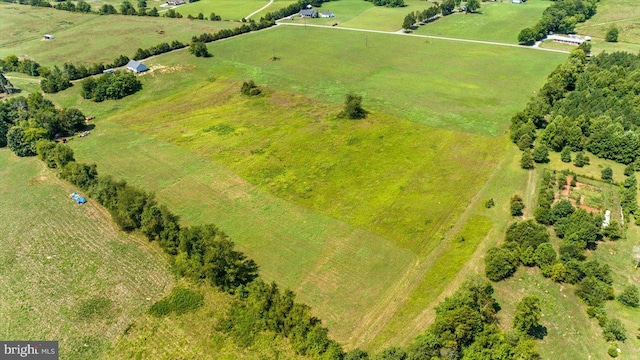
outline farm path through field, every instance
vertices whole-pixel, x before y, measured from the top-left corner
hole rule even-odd
[[[569,54],[569,51],[559,50],[555,49],[526,46],[516,44],[496,42],[476,40],[457,38],[446,37],[406,33],[401,30],[392,32],[388,31],[364,29],[340,27],[327,25],[291,23],[277,22],[277,25],[299,26],[310,27],[316,27],[333,29],[353,31],[376,33],[416,37],[440,40],[472,43],[497,46],[503,46],[520,48],[561,53]]]
[[[245,19],[248,19],[254,15],[262,11],[268,7],[272,4],[274,0],[270,0],[266,5],[257,10],[246,16],[245,15]]]
[[[485,183],[473,197],[450,229],[446,233],[445,237],[429,254],[422,258],[416,258],[414,262],[406,271],[402,278],[398,280],[393,288],[387,291],[387,295],[376,304],[359,323],[358,327],[354,329],[348,344],[350,348],[361,347],[367,344],[371,344],[374,340],[392,320],[428,272],[469,220],[489,185],[508,163],[509,157],[505,157],[490,175]],[[432,303],[437,303],[453,293],[468,277],[470,273],[477,273],[482,265],[487,246],[494,244],[485,240],[493,238],[498,239],[503,229],[498,229],[494,226],[485,237],[465,265],[455,277]],[[423,310],[409,323],[402,329],[402,334],[395,334],[396,338],[388,339],[385,346],[395,343],[400,339],[408,340],[425,329],[435,319],[435,309],[430,306]]]
[[[586,25],[579,26],[580,29],[585,28],[603,25],[611,24],[628,21],[635,20],[639,20],[640,18],[640,17],[633,17],[629,18],[626,18],[608,21],[599,23],[595,23]]]

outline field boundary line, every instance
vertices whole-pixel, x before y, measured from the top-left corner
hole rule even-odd
[[[313,27],[342,30],[364,32],[384,34],[391,35],[395,35],[415,37],[440,40],[463,42],[487,45],[511,47],[517,48],[537,50],[569,54],[569,51],[553,49],[531,47],[515,44],[495,42],[478,40],[466,39],[447,37],[427,35],[413,34],[409,33],[384,31],[380,30],[362,29],[324,25],[314,24],[306,24],[277,22],[277,25]]]
[[[471,216],[480,200],[480,195],[483,194],[488,185],[506,165],[507,159],[505,157],[498,165],[480,188],[471,198],[460,214],[454,221],[454,226],[445,231],[444,237],[433,250],[424,256],[418,255],[406,270],[404,276],[400,278],[390,291],[373,307],[374,311],[370,311],[368,315],[364,317],[360,325],[354,329],[352,337],[348,340],[347,344],[354,347],[359,347],[376,342],[377,338],[386,331],[386,327],[392,322],[396,315],[408,301],[411,294],[420,285],[420,281],[432,268],[436,261],[460,232]],[[446,286],[434,300],[430,306],[417,313],[412,323],[407,325],[416,329],[416,325],[424,325],[426,312],[427,316],[426,322],[430,322],[430,314],[435,311],[433,307],[437,300],[449,295],[453,292],[451,286]],[[459,278],[466,278],[469,274],[463,273],[472,259],[477,257],[495,227],[494,225],[489,233],[485,236],[469,259],[459,270],[452,281],[461,282]],[[399,339],[395,337],[395,342],[406,343],[409,339]],[[388,339],[383,343],[377,345],[389,346],[392,339]]]

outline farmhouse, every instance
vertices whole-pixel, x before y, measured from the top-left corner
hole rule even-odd
[[[314,10],[310,9],[300,10],[300,17],[317,18],[318,16],[318,12]]]
[[[45,34],[44,37],[45,40],[53,40],[54,38],[54,36],[50,34]]]
[[[320,17],[325,18],[331,18],[335,17],[334,13],[329,11],[325,11],[320,13]]]
[[[144,64],[140,62],[134,60],[130,60],[128,64],[126,66],[127,69],[137,74],[148,70],[148,67]]]

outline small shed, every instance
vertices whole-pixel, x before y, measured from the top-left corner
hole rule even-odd
[[[134,60],[130,60],[128,64],[126,66],[127,69],[137,74],[148,70],[148,67],[144,64],[138,61]]]
[[[45,40],[53,40],[54,38],[54,36],[50,34],[45,34],[44,37]]]
[[[114,73],[115,71],[115,69],[114,68],[111,68],[103,70],[103,73]]]

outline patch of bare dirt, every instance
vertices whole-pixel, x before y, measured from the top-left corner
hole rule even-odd
[[[145,74],[150,74],[151,76],[155,76],[155,73],[164,74],[176,72],[181,72],[190,70],[196,67],[195,66],[190,64],[188,65],[180,65],[172,66],[156,65],[152,66]]]

